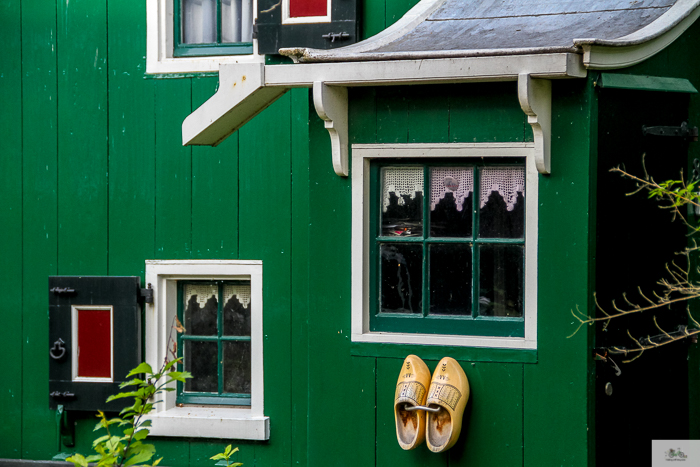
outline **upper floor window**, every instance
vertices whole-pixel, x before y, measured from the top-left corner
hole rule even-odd
[[[252,38],[253,26],[253,0],[175,0],[174,30],[175,35],[174,57],[237,54],[251,54],[253,50]]]

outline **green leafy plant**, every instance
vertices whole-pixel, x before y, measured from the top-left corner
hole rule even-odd
[[[244,464],[239,462],[233,463],[231,462],[230,457],[235,453],[239,451],[238,447],[232,449],[232,445],[228,445],[223,452],[216,454],[209,459],[220,461],[214,464],[218,466],[233,467],[238,467]]]
[[[193,375],[185,371],[175,371],[175,365],[182,360],[176,357],[177,351],[175,342],[171,335],[172,348],[167,349],[173,359],[166,359],[156,373],[148,363],[142,363],[128,373],[127,378],[133,378],[120,384],[120,389],[128,388],[132,389],[109,397],[106,402],[124,398],[134,398],[133,404],[121,410],[118,417],[109,419],[101,410],[97,415],[99,421],[95,427],[94,432],[103,429],[107,432],[93,441],[93,448],[97,454],[86,456],[76,453],[66,459],[77,467],[87,467],[89,463],[96,463],[97,467],[110,466],[129,466],[149,463],[156,453],[155,446],[144,443],[149,433],[150,421],[144,417],[154,409],[154,396],[166,391],[174,391],[174,387],[167,387],[170,382],[177,381],[184,382]],[[184,332],[182,325],[176,317],[173,328],[178,332]],[[149,465],[156,466],[163,458],[158,458]]]

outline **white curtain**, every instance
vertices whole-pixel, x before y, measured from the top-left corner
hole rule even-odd
[[[182,33],[183,43],[193,44],[210,43],[217,43],[217,0],[182,0]],[[252,31],[253,15],[252,0],[221,0],[221,19],[222,43],[252,42]]]

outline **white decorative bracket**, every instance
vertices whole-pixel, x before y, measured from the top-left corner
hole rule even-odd
[[[535,146],[535,161],[538,172],[542,174],[551,174],[550,160],[551,136],[551,81],[546,79],[534,79],[527,73],[520,73],[518,77],[518,96],[521,108],[528,117],[528,122],[533,130]]]
[[[349,176],[348,163],[348,93],[346,87],[330,86],[321,81],[313,81],[313,98],[316,111],[320,118],[324,120],[326,128],[330,134],[332,150],[332,160],[334,169],[337,175],[342,176]]]

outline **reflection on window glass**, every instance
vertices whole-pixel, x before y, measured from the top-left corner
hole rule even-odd
[[[422,222],[424,183],[423,168],[397,167],[387,167],[382,170],[382,232],[383,236],[422,236]]]
[[[224,389],[224,393],[247,394],[251,394],[251,345],[250,341],[228,341],[223,343],[223,355]]]
[[[422,309],[422,244],[383,244],[380,246],[381,252],[381,301],[380,306],[381,312],[390,313],[421,313]]]
[[[482,244],[479,249],[480,255],[479,262],[480,276],[479,314],[483,316],[516,317],[523,317],[523,246],[517,245]]]
[[[472,253],[470,244],[451,244],[434,244],[430,246],[430,314],[459,315],[470,316],[472,311]]]
[[[184,344],[184,356],[183,360],[185,371],[192,373],[192,378],[187,379],[185,385],[186,392],[193,392],[218,393],[218,379],[217,375],[218,367],[218,349],[217,342],[208,342],[186,341]]]

